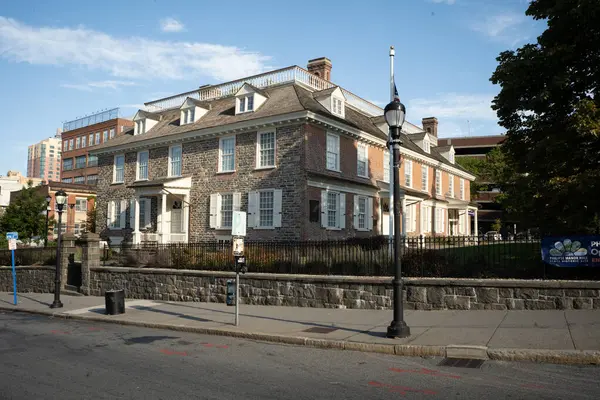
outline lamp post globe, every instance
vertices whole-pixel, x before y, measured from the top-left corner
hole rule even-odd
[[[386,336],[389,338],[402,338],[410,336],[410,329],[404,320],[402,293],[402,258],[401,215],[400,183],[399,170],[401,161],[400,148],[402,144],[401,135],[400,136],[402,126],[405,120],[406,108],[398,99],[395,99],[384,108],[384,117],[389,127],[390,135],[389,144],[393,162],[393,241],[393,255],[394,277],[393,282],[394,304],[393,319],[388,327]]]
[[[62,231],[61,227],[62,221],[62,214],[68,198],[67,193],[63,190],[58,190],[54,195],[58,216],[58,233],[56,253],[55,283],[54,294],[54,300],[50,307],[51,308],[62,308],[63,305],[60,299],[61,281],[62,272],[61,269],[61,241]]]

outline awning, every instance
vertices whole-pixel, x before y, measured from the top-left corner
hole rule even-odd
[[[184,195],[188,194],[192,184],[192,178],[190,174],[185,176],[177,177],[162,177],[151,180],[137,181],[126,187],[133,188],[138,196],[159,195],[165,193],[179,194]]]

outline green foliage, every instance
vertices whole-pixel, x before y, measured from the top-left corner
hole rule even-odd
[[[33,186],[33,182],[29,181],[26,187],[23,188],[15,199],[11,201],[0,221],[0,235],[5,236],[6,232],[14,231],[18,232],[20,240],[27,241],[36,236],[43,237],[45,229],[46,202],[44,197],[39,194]]]
[[[89,207],[86,216],[86,231],[89,232],[96,233],[96,224],[97,210],[94,202],[94,205]]]
[[[502,222],[500,219],[496,219],[492,224],[491,227],[492,231],[500,231],[502,227]]]
[[[600,135],[600,2],[596,0],[532,0],[526,14],[537,20],[545,20],[548,26],[534,44],[528,44],[514,51],[505,51],[497,58],[499,65],[490,80],[502,88],[492,104],[501,125],[506,128],[507,139],[501,148],[511,170],[501,174],[504,195],[500,200],[507,210],[521,221],[531,221],[545,234],[591,233],[600,232]]]

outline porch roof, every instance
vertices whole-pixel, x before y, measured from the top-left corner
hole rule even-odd
[[[128,188],[139,189],[145,188],[168,189],[191,189],[191,175],[184,175],[177,177],[161,177],[150,180],[137,181],[127,186]]]

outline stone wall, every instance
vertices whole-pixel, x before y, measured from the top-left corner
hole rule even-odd
[[[406,309],[429,310],[444,310],[448,309],[479,310],[600,309],[600,282],[584,281],[547,281],[407,278],[403,294]],[[249,273],[241,277],[240,300],[245,304],[338,308],[388,309],[392,307],[393,292],[390,278],[292,275]],[[225,272],[132,268],[97,267],[90,269],[89,295],[102,296],[106,290],[125,288],[127,298],[179,301],[225,302],[227,280],[235,277],[233,273]]]
[[[50,266],[16,266],[17,278],[17,293],[24,293],[33,292],[38,293],[54,293],[55,268]],[[0,266],[0,292],[12,292],[13,288],[12,267]]]

